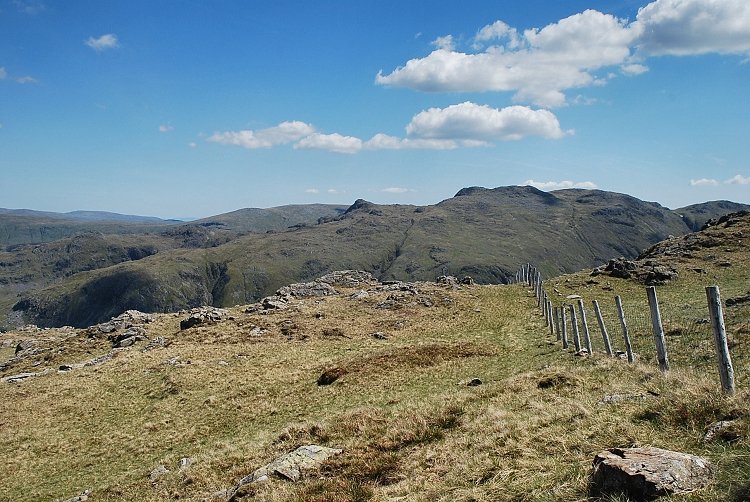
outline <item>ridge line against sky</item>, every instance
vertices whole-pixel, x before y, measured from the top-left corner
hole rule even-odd
[[[243,207],[265,207],[308,202],[345,203],[360,197],[379,202],[435,203],[467,185],[491,186],[529,184],[545,190],[574,187],[610,189],[675,207],[718,198],[750,203],[750,166],[745,147],[750,141],[750,3],[742,0],[570,1],[489,2],[358,2],[226,2],[208,5],[200,2],[159,5],[138,1],[120,4],[81,1],[73,5],[31,0],[0,1],[0,161],[6,206],[65,212],[82,208],[167,217],[205,216]]]

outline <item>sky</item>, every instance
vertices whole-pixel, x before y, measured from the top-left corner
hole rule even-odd
[[[592,188],[625,193],[673,208],[710,200],[750,201],[750,3],[746,0],[529,0],[395,1],[391,0],[241,1],[102,1],[0,0],[0,207],[52,211],[97,210],[172,218],[198,218],[243,208],[313,203],[351,204],[358,197],[378,203],[433,204],[468,186],[532,185],[541,189]]]

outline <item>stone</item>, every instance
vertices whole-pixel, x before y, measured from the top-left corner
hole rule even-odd
[[[160,478],[170,472],[164,465],[159,465],[150,472],[149,476],[149,480],[152,484],[157,482]]]
[[[318,282],[326,283],[332,286],[337,286],[351,288],[359,287],[362,285],[373,285],[378,283],[378,280],[369,272],[358,270],[343,270],[341,271],[333,271],[317,279]]]
[[[475,282],[472,277],[468,276],[464,276],[461,280],[461,284],[466,285],[473,285],[476,283]]]
[[[365,290],[362,290],[355,292],[350,295],[349,298],[355,300],[359,300],[364,299],[369,297],[371,295]]]
[[[388,339],[388,335],[382,332],[378,332],[375,332],[370,335],[372,337],[379,340],[386,340]]]
[[[261,304],[264,310],[282,310],[288,308],[288,301],[286,298],[278,296],[272,296],[270,297],[266,297],[261,300]]]
[[[281,456],[268,464],[257,469],[251,474],[241,479],[238,483],[230,492],[229,500],[235,499],[235,495],[242,486],[254,483],[268,481],[273,476],[295,482],[300,480],[304,472],[315,469],[323,462],[332,456],[341,453],[341,449],[330,448],[317,445],[302,446],[291,452]]]
[[[302,298],[313,297],[334,296],[338,294],[335,288],[330,283],[319,281],[312,281],[314,282],[302,283],[297,283],[282,287],[276,292],[276,296]]]
[[[453,287],[458,286],[459,281],[456,277],[448,275],[441,275],[443,276],[439,276],[436,280],[437,283],[442,285],[453,286]]]
[[[171,343],[163,336],[158,336],[150,341],[142,350],[142,352],[147,352],[154,349],[167,346]]]
[[[88,489],[73,497],[72,498],[66,499],[62,502],[84,502],[88,501],[92,493],[92,490]]]
[[[713,468],[709,462],[701,457],[679,452],[650,447],[644,448],[612,448],[599,453],[595,457],[593,462],[592,489],[595,495],[624,494],[633,500],[641,501],[652,500],[661,496],[686,493],[701,489],[709,483],[713,476]]]
[[[189,457],[184,457],[180,459],[179,463],[179,467],[181,470],[190,467],[193,461],[193,459]]]
[[[703,440],[705,442],[710,442],[716,439],[720,439],[728,441],[734,441],[740,438],[740,436],[734,428],[735,420],[723,420],[714,423],[709,426]]]
[[[16,345],[14,355],[18,356],[18,355],[23,353],[32,348],[33,348],[34,344],[33,341],[29,340],[23,340]]]
[[[180,325],[180,329],[183,330],[202,325],[213,324],[222,321],[228,317],[228,310],[212,307],[204,307],[199,309],[192,309],[188,318],[181,320]]]

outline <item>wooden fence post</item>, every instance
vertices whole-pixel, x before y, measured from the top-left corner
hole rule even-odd
[[[734,372],[729,352],[720,294],[718,286],[711,286],[706,288],[708,303],[714,334],[715,345],[717,354],[718,367],[723,391],[728,395],[733,395],[735,391],[734,376]]]
[[[585,347],[589,354],[593,356],[593,351],[587,321],[583,300],[578,298],[578,304],[579,310],[581,317],[581,321],[583,329],[584,341]]]
[[[595,313],[602,336],[605,347],[606,352],[609,356],[613,356],[610,339],[603,319],[599,305],[596,299],[592,301]]]
[[[571,322],[573,333],[573,337],[574,345],[576,353],[579,353],[581,350],[580,336],[579,331],[575,309],[575,306],[571,304],[569,307],[570,308]]]
[[[622,328],[623,336],[626,349],[627,359],[629,363],[634,363],[634,357],[631,342],[628,329],[620,296],[616,296],[615,301],[621,326]]]
[[[553,318],[555,329],[556,338],[559,342],[561,339],[560,323],[559,312],[558,307],[553,307]]]
[[[563,303],[560,308],[561,325],[561,329],[562,343],[563,349],[567,349],[568,347],[567,325],[566,312],[566,307]]]
[[[651,313],[652,326],[653,330],[657,353],[657,357],[660,369],[663,373],[669,371],[669,364],[664,333],[656,292],[656,288],[650,285],[647,289],[648,301]]]
[[[546,306],[547,304],[548,322],[550,330],[550,335],[554,335],[555,334],[554,330],[553,309],[552,305],[551,300],[547,299]]]

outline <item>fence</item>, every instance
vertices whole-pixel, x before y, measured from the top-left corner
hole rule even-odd
[[[602,296],[585,299],[578,295],[550,296],[545,289],[541,274],[533,265],[525,264],[516,274],[516,282],[526,284],[533,289],[537,303],[551,336],[555,336],[565,350],[573,345],[576,353],[594,355],[596,347],[601,347],[603,352],[610,356],[619,356],[633,363],[638,356],[645,360],[654,356],[661,370],[667,372],[672,364],[691,367],[714,364],[718,369],[723,391],[730,396],[735,391],[734,372],[729,352],[722,306],[718,286],[707,287],[705,293],[686,297],[677,302],[659,302],[656,287],[646,287],[648,308],[644,308],[644,302],[618,296],[606,298]],[[619,352],[615,347],[623,347]]]

